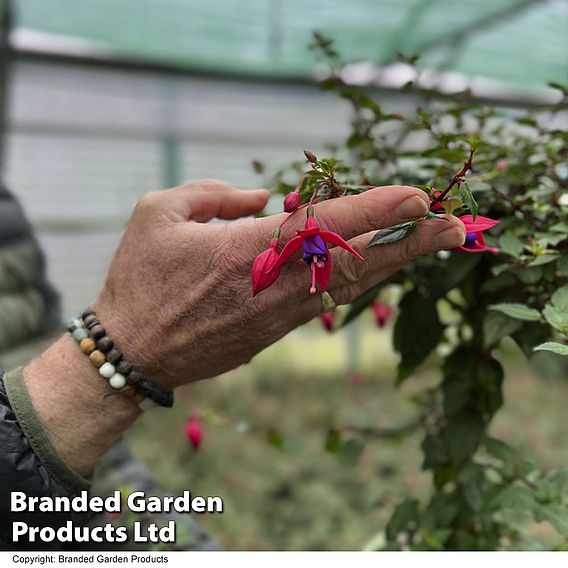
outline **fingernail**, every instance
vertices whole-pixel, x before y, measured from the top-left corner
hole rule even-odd
[[[437,248],[441,250],[454,248],[458,246],[463,245],[465,241],[465,228],[454,226],[439,233],[435,238]]]
[[[416,195],[407,198],[396,207],[395,214],[401,219],[415,219],[424,216],[428,211],[428,205],[423,199]]]

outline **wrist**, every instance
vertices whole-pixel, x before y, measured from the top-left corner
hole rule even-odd
[[[139,415],[140,411],[134,403],[123,396],[107,396],[111,390],[82,352],[69,334],[65,334],[57,342],[27,365],[24,371],[24,381],[32,403],[43,426],[60,456],[67,465],[82,475],[90,475],[99,459],[120,437]]]

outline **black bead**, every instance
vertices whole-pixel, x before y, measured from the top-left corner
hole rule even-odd
[[[108,336],[104,336],[97,340],[96,345],[98,350],[104,353],[106,353],[113,348],[113,342]]]
[[[122,358],[122,354],[119,349],[116,348],[116,347],[112,347],[106,354],[106,361],[116,366]]]
[[[89,331],[90,335],[93,339],[97,340],[105,336],[105,332],[104,328],[100,325],[94,325]]]
[[[132,365],[127,359],[123,357],[118,363],[116,367],[116,371],[126,377],[132,370]]]
[[[132,385],[136,384],[138,382],[143,378],[141,374],[138,372],[133,370],[126,376],[127,384]]]

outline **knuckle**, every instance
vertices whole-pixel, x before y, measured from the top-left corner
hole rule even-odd
[[[215,263],[223,274],[241,274],[246,271],[250,267],[248,247],[244,246],[236,247],[232,246],[233,239],[232,230],[230,225],[222,225],[220,229],[221,233],[219,240],[220,244],[216,249],[215,258]]]
[[[359,281],[365,269],[365,263],[350,254],[347,253],[342,255],[338,263],[339,271],[343,281],[351,284]]]
[[[152,210],[155,206],[160,196],[160,192],[154,191],[146,194],[141,197],[138,201],[136,205],[136,211],[141,212]]]
[[[411,259],[420,256],[423,252],[423,247],[420,239],[419,239],[414,235],[407,239],[406,238],[404,249],[404,254],[406,258]]]
[[[348,304],[355,300],[361,293],[360,287],[357,284],[353,283],[343,287],[336,292],[332,295],[335,301],[339,305],[343,305]]]

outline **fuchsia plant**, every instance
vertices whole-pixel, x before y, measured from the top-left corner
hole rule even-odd
[[[565,379],[568,367],[568,210],[565,199],[568,180],[567,88],[553,83],[559,97],[558,104],[540,107],[537,112],[508,112],[473,101],[467,92],[450,100],[440,98],[419,84],[420,71],[410,86],[421,105],[406,116],[385,112],[371,91],[344,83],[341,60],[330,39],[315,33],[314,47],[331,67],[322,87],[337,92],[354,113],[345,148],[331,151],[332,157],[322,159],[311,152],[304,152],[307,162],[297,162],[275,174],[272,184],[284,197],[289,219],[306,211],[306,226],[280,247],[280,232],[254,262],[252,276],[254,295],[274,284],[283,263],[299,250],[311,273],[310,292],[325,291],[331,270],[329,245],[350,247],[339,235],[321,229],[316,220],[318,202],[361,193],[376,186],[412,185],[425,191],[431,199],[430,212],[422,218],[377,230],[366,247],[387,246],[411,236],[420,222],[444,223],[441,213],[458,216],[467,230],[466,243],[444,255],[434,254],[418,258],[358,298],[333,320],[328,313],[320,318],[326,329],[341,329],[372,306],[379,326],[393,318],[392,346],[399,359],[395,384],[412,379],[424,364],[430,364],[432,374],[440,376],[438,382],[412,398],[417,414],[413,423],[384,428],[379,415],[363,428],[341,423],[346,417],[337,417],[328,432],[327,451],[341,454],[369,445],[412,435],[419,436],[424,470],[430,472],[431,490],[429,497],[407,496],[394,510],[373,546],[394,550],[492,550],[506,547],[523,549],[535,545],[526,535],[522,519],[549,523],[564,539],[568,538],[568,472],[563,468],[542,473],[516,448],[493,436],[489,426],[503,404],[505,373],[498,353],[503,339],[547,370],[560,369]],[[393,316],[378,299],[384,286],[398,288],[400,299]],[[422,141],[421,145],[414,144],[413,134]],[[567,548],[566,539],[556,547]],[[404,59],[411,66],[416,59]]]
[[[498,247],[491,247],[486,245],[483,235],[483,231],[490,229],[499,224],[499,221],[493,220],[486,217],[479,216],[474,220],[472,215],[464,215],[459,217],[466,229],[466,239],[464,245],[459,247],[456,249],[466,252],[486,252],[498,253]]]
[[[192,446],[195,451],[199,450],[202,442],[203,434],[203,430],[198,417],[196,416],[189,416],[186,426],[186,436],[188,440]]]

